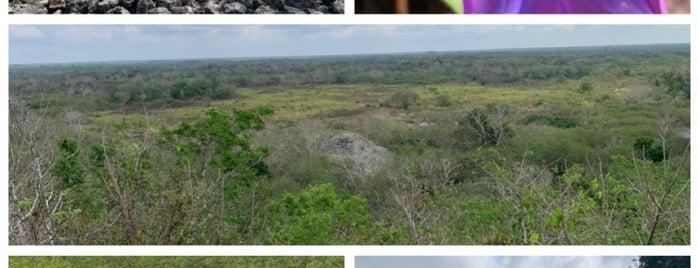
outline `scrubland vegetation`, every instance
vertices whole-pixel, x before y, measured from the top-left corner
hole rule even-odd
[[[250,267],[293,268],[307,268],[344,267],[344,262],[342,257],[311,257],[289,256],[260,256],[250,257],[246,256],[224,257],[211,256],[203,257],[179,256],[11,256],[9,259],[9,268],[45,268],[64,267],[87,268],[110,268],[115,267],[142,268],[199,267],[233,267],[237,268]]]
[[[245,244],[535,244],[687,245],[690,237],[689,177],[690,119],[689,44],[670,45],[541,49],[277,59],[237,59],[10,66],[10,182],[10,244]],[[362,145],[366,153],[340,156],[327,151],[329,140]],[[370,141],[332,138],[351,132]]]

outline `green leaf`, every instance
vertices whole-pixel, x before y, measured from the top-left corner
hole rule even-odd
[[[538,243],[539,235],[536,233],[532,233],[529,238],[530,245],[531,244],[536,244]]]

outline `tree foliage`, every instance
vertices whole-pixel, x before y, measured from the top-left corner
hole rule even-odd
[[[330,183],[316,186],[312,186],[296,195],[287,194],[282,201],[270,203],[266,210],[270,211],[270,214],[279,215],[278,218],[270,219],[270,227],[280,231],[267,238],[267,243],[276,244],[317,245],[330,244],[354,244],[375,241],[370,235],[377,229],[368,213],[366,201],[356,196],[345,198],[338,197]]]
[[[641,256],[638,260],[639,264],[639,268],[686,268],[690,267],[690,256]]]
[[[9,267],[16,268],[24,268],[35,267],[39,268],[72,267],[82,268],[93,267],[99,268],[116,267],[142,268],[159,267],[262,267],[295,268],[344,267],[343,257],[272,256],[238,256],[232,257],[212,256],[202,257],[180,256],[67,256],[13,256],[9,258]]]
[[[14,66],[10,67],[8,212],[10,245],[224,245],[297,244],[332,245],[361,244],[424,245],[452,244],[523,245],[689,245],[690,229],[690,106],[683,93],[688,82],[689,48],[687,44],[508,51],[430,53],[372,56],[277,59],[174,61],[145,63]],[[342,135],[344,148],[333,149],[333,138]],[[595,81],[589,91],[581,88],[586,80]]]
[[[416,93],[407,91],[400,91],[393,94],[386,102],[385,106],[389,107],[402,109],[406,110],[412,106],[416,105],[420,98]]]
[[[476,108],[468,112],[464,119],[459,121],[459,125],[463,127],[466,132],[477,138],[480,144],[486,146],[499,144],[503,139],[512,135],[512,131],[506,118],[509,113],[509,107],[500,104],[489,105],[488,109]]]
[[[656,80],[656,85],[660,86],[662,89],[672,96],[685,99],[689,99],[691,94],[690,85],[690,76],[688,71],[684,72],[672,71],[663,71]]]

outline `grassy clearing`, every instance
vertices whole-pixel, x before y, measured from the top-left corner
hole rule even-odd
[[[583,94],[563,85],[559,88],[529,89],[446,84],[430,86],[360,85],[338,86],[321,86],[275,91],[245,88],[236,90],[237,98],[219,101],[199,102],[182,107],[164,108],[157,108],[148,111],[150,123],[156,125],[175,125],[182,121],[190,121],[202,116],[202,111],[213,108],[226,110],[268,107],[275,110],[275,114],[267,119],[272,123],[291,123],[310,119],[351,117],[363,114],[372,115],[386,115],[386,108],[381,108],[380,104],[398,90],[414,91],[420,98],[418,103],[406,110],[394,109],[389,114],[403,114],[407,116],[395,116],[391,118],[400,121],[412,121],[419,120],[420,115],[427,112],[441,112],[464,113],[472,109],[498,103],[508,105],[515,117],[523,117],[533,114],[548,114],[558,116],[580,117],[583,122],[604,122],[604,126],[612,128],[620,127],[649,126],[649,121],[655,120],[662,109],[648,104],[634,104],[624,105],[624,99],[632,90],[627,88],[607,89],[598,89],[591,93]],[[91,118],[92,126],[98,128],[116,125],[126,122],[141,124],[145,124],[146,120],[143,111],[132,108],[130,113],[117,113],[113,111],[94,112]],[[439,96],[447,96],[452,104],[444,108],[438,105]],[[674,112],[681,112],[682,108],[673,108]]]

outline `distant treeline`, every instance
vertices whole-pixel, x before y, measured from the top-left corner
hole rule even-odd
[[[79,96],[85,102],[75,106],[107,109],[132,104],[203,99],[226,99],[234,97],[236,88],[293,88],[333,84],[408,84],[412,85],[451,84],[473,84],[487,86],[498,86],[539,87],[592,76],[603,78],[642,77],[658,84],[669,84],[689,93],[689,44],[568,48],[549,48],[533,49],[400,54],[261,59],[228,59],[106,63],[93,63],[62,65],[10,65],[10,91],[15,95],[21,95],[29,99],[40,96],[44,103],[34,103],[35,106],[47,106],[67,101],[45,97],[54,94],[58,97]]]

